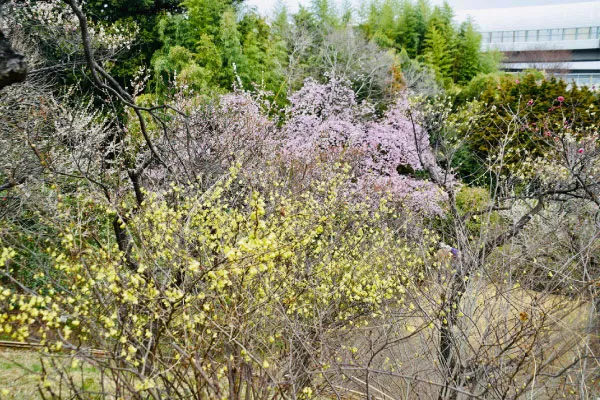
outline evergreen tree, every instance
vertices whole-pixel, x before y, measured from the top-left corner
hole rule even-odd
[[[360,26],[363,33],[370,39],[385,48],[393,48],[398,53],[404,50],[410,58],[419,60],[428,64],[435,70],[436,75],[446,86],[452,82],[466,84],[472,77],[481,72],[490,73],[496,71],[499,60],[498,53],[485,54],[480,51],[480,38],[471,23],[458,27],[453,23],[454,13],[446,1],[442,6],[436,6],[432,8],[428,0],[372,0],[369,4],[364,22]]]
[[[398,19],[396,29],[398,33],[397,37],[398,47],[405,50],[410,57],[414,58],[418,55],[421,42],[423,38],[419,29],[420,21],[423,15],[419,15],[419,9],[414,6],[410,1],[407,0],[403,2],[400,16]]]
[[[335,4],[332,0],[311,0],[311,8],[314,15],[315,16],[320,28],[323,30],[328,30],[340,26],[340,20],[338,16]]]
[[[235,69],[239,75],[247,78],[248,74],[247,66],[247,60],[243,53],[241,42],[241,36],[238,30],[235,11],[231,7],[224,12],[222,16],[218,34],[218,41],[222,56],[223,68],[220,75],[221,79],[221,86],[226,87],[231,86],[234,82]]]
[[[418,0],[416,4],[415,11],[415,16],[416,22],[415,29],[418,35],[419,39],[417,51],[420,54],[422,51],[426,34],[428,29],[428,26],[431,14],[431,8],[428,0]]]
[[[450,28],[452,27],[453,20],[454,16],[454,11],[446,1],[445,0],[443,4],[441,7],[437,6],[434,9],[434,13],[437,13],[439,16],[444,25]]]
[[[244,80],[244,85],[259,84],[264,88],[272,91],[281,85],[283,78],[283,69],[286,62],[286,49],[281,37],[274,33],[264,18],[254,13],[246,13],[238,25],[241,36],[243,53],[247,63],[245,71],[239,70],[240,75]]]
[[[428,21],[427,32],[434,28],[444,37],[449,47],[450,51],[454,51],[457,38],[457,33],[453,23],[453,12],[451,8],[448,7],[446,2],[443,7],[435,6]]]
[[[280,38],[284,38],[287,32],[289,32],[291,28],[289,12],[283,0],[279,0],[276,4],[272,23],[271,28],[273,34]]]
[[[429,28],[424,43],[424,47],[422,59],[427,64],[434,70],[437,79],[447,85],[449,84],[452,71],[453,62],[451,46],[447,39],[439,29],[433,24]]]
[[[474,77],[483,70],[480,50],[481,42],[481,35],[475,30],[470,20],[461,24],[457,44],[456,59],[453,77],[455,81],[460,84],[466,84]]]
[[[320,31],[320,26],[314,14],[307,8],[301,5],[300,6],[298,12],[292,16],[293,24],[295,27],[303,29],[313,34]]]

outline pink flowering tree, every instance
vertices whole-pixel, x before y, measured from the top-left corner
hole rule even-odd
[[[168,134],[159,137],[156,146],[162,153],[164,164],[154,163],[148,169],[147,184],[160,187],[168,186],[172,183],[196,182],[204,191],[226,174],[232,166],[238,166],[247,171],[260,170],[261,164],[273,150],[277,127],[264,110],[262,100],[242,91],[236,91],[209,101],[186,97],[178,98],[172,105],[182,113],[173,113],[173,119],[168,127]]]
[[[422,211],[429,215],[441,214],[445,195],[429,178],[422,163],[433,164],[433,156],[427,132],[410,117],[408,100],[401,96],[383,116],[378,116],[373,105],[367,102],[359,102],[348,81],[333,76],[325,85],[308,78],[303,88],[290,96],[290,105],[284,112],[282,124],[268,116],[269,106],[260,94],[253,94],[239,90],[208,102],[184,96],[175,98],[172,107],[178,110],[164,134],[155,138],[155,147],[163,163],[151,162],[145,175],[145,185],[151,187],[168,187],[171,183],[196,182],[207,188],[235,165],[240,165],[248,179],[255,180],[272,166],[279,165],[276,175],[271,175],[271,180],[291,175],[297,188],[306,187],[315,179],[328,179],[338,162],[350,166],[352,178],[347,184],[348,194],[358,200],[373,199],[390,196],[413,211]]]
[[[268,116],[268,105],[261,96],[239,90],[208,102],[183,96],[174,100],[173,108],[181,110],[182,114],[176,114],[167,134],[157,138],[156,148],[161,153],[164,164],[154,163],[149,167],[147,176],[152,185],[167,186],[172,182],[201,182],[206,187],[228,171],[230,167],[240,164],[248,179],[255,179],[269,168],[267,164],[282,166],[270,180],[292,175],[298,187],[307,187],[314,179],[328,179],[338,162],[350,166],[352,178],[347,185],[348,194],[358,199],[390,197],[415,211],[423,211],[430,215],[442,213],[445,194],[429,178],[423,164],[433,164],[433,156],[427,132],[410,116],[408,99],[400,97],[382,117],[377,116],[374,105],[367,102],[359,102],[348,81],[332,76],[326,85],[307,78],[304,86],[290,96],[290,106],[285,110],[281,125]],[[452,176],[448,176],[448,182],[454,182]]]
[[[348,162],[353,168],[355,176],[354,188],[367,195],[388,195],[414,209],[431,213],[441,213],[440,203],[445,197],[436,184],[418,175],[425,176],[423,163],[426,159],[431,165],[433,158],[427,133],[410,118],[408,100],[401,96],[380,119],[376,117],[374,107],[366,102],[358,103],[354,92],[349,87],[348,82],[332,77],[327,84],[320,84],[311,79],[307,80],[303,88],[291,96],[287,122],[283,127],[282,141],[283,153],[287,159],[309,163],[317,159]]]

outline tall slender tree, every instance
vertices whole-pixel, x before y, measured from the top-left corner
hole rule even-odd
[[[424,62],[430,66],[435,72],[437,79],[442,82],[448,85],[451,75],[453,63],[451,44],[450,44],[442,32],[436,26],[432,24],[429,29],[425,38],[422,58]]]
[[[474,77],[483,70],[482,59],[482,54],[480,50],[481,44],[481,35],[475,30],[471,21],[468,21],[461,24],[457,42],[457,49],[456,53],[453,77],[456,82],[460,84],[466,84]]]

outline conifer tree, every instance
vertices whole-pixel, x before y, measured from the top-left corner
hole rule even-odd
[[[396,28],[398,32],[397,39],[400,49],[405,49],[408,55],[413,58],[418,55],[421,42],[423,38],[419,30],[420,22],[423,16],[419,14],[419,9],[414,6],[410,1],[404,1],[402,5],[401,13],[398,19]]]
[[[441,31],[434,25],[431,24],[425,37],[423,55],[421,59],[433,69],[438,80],[446,85],[449,84],[453,65],[452,50],[448,41]]]
[[[480,49],[480,37],[473,26],[468,24],[458,27],[454,22],[454,12],[447,2],[440,6],[432,7],[428,0],[373,0],[369,4],[365,22],[359,26],[363,33],[381,47],[394,49],[398,55],[404,50],[409,57],[430,65],[435,71],[437,78],[447,86],[451,82],[464,84],[480,72],[489,73],[496,71],[499,60],[498,53],[484,54]]]
[[[481,44],[481,35],[475,31],[472,23],[469,21],[461,24],[460,31],[458,35],[456,56],[456,60],[453,77],[456,82],[460,84],[465,84],[482,71],[482,64],[480,48]]]
[[[427,32],[429,22],[431,15],[431,8],[428,0],[418,0],[415,7],[415,16],[416,24],[415,29],[418,35],[419,39],[417,50],[419,54],[421,53],[423,48],[425,36]]]
[[[247,61],[242,49],[240,32],[238,31],[235,11],[231,7],[223,13],[218,34],[218,40],[221,50],[223,64],[223,68],[221,72],[221,84],[225,87],[234,83],[234,68],[240,76],[247,77]]]
[[[311,5],[312,12],[316,18],[316,20],[322,30],[328,30],[340,26],[340,22],[334,2],[330,0],[312,0]]]

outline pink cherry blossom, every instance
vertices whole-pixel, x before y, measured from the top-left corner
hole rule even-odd
[[[414,126],[407,116],[408,102],[403,96],[393,104],[382,118],[374,120],[372,107],[367,104],[359,104],[354,93],[346,81],[332,79],[324,85],[308,78],[303,88],[290,97],[291,105],[288,110],[288,118],[283,128],[283,154],[291,160],[301,160],[308,165],[316,159],[327,162],[343,158],[352,165],[356,175],[355,187],[370,197],[389,194],[411,208],[429,213],[441,213],[440,202],[445,197],[434,183],[412,177],[412,172],[423,169],[421,161],[432,161],[433,154],[430,148],[428,135],[419,125]]]

